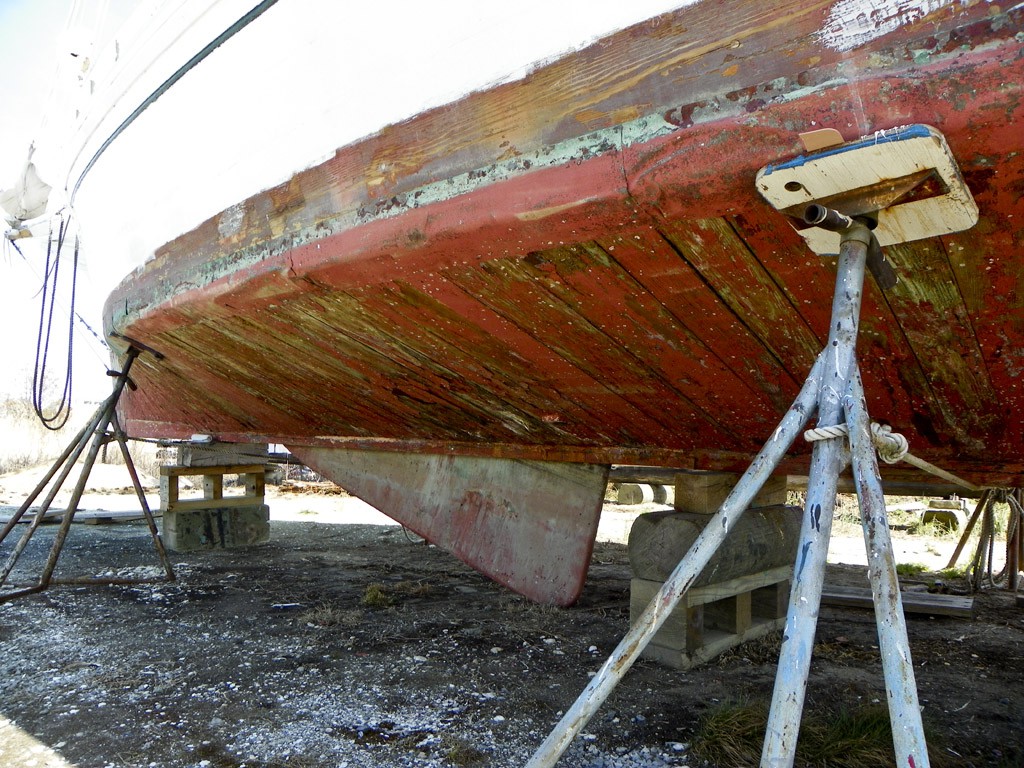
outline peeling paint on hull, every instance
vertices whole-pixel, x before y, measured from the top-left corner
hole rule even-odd
[[[799,155],[798,132],[827,125],[849,138],[913,122],[929,123],[944,133],[982,211],[975,230],[889,249],[902,282],[888,294],[867,288],[860,353],[871,413],[906,434],[916,455],[981,483],[1018,484],[1024,467],[1024,438],[1014,424],[1024,400],[1024,271],[1021,266],[1024,181],[1022,11],[977,3],[933,3],[905,23],[839,46],[825,34],[841,3],[698,3],[618,34],[512,82],[398,124],[271,189],[255,195],[163,247],[152,262],[121,285],[106,304],[108,330],[140,341],[166,355],[162,362],[140,357],[135,372],[141,388],[125,400],[124,417],[133,434],[186,436],[200,430],[235,440],[266,439],[300,445],[590,463],[649,463],[713,469],[740,469],[773,430],[826,337],[834,264],[811,254],[785,220],[759,200],[753,182],[758,167]],[[805,447],[794,445],[787,471],[803,471]]]

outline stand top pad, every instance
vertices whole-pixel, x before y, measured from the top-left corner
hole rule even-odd
[[[798,219],[809,204],[818,203],[852,216],[877,213],[878,226],[874,233],[882,246],[921,239],[968,229],[978,221],[978,209],[942,134],[930,126],[918,124],[882,131],[855,141],[764,168],[757,173],[756,184],[761,195],[778,210]],[[794,225],[815,253],[836,254],[839,250],[839,234],[794,221]]]

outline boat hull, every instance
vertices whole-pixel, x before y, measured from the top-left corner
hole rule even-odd
[[[594,464],[627,463],[719,470],[741,470],[773,431],[827,337],[835,263],[811,253],[786,218],[759,198],[754,182],[757,169],[801,154],[800,131],[833,126],[848,140],[911,123],[927,123],[943,133],[981,212],[973,230],[886,248],[901,282],[887,292],[866,286],[859,356],[871,413],[907,436],[914,454],[983,485],[1020,484],[1024,435],[1017,427],[1024,364],[1021,201],[1024,192],[1022,11],[974,3],[940,4],[929,13],[892,14],[863,30],[841,15],[857,4],[724,2],[694,4],[633,27],[510,82],[397,124],[230,208],[169,243],[113,293],[105,308],[108,334],[115,345],[134,340],[162,354],[138,358],[133,373],[141,387],[122,403],[130,433],[173,438],[204,431],[226,440],[283,442],[299,452],[332,449]],[[782,471],[802,473],[808,448],[794,444]]]

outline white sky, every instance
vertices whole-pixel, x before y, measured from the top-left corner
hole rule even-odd
[[[71,0],[0,0],[0,189],[11,187],[21,171],[30,143],[40,130],[47,100],[54,82],[60,40],[71,5]],[[0,345],[0,396],[27,396],[30,390],[40,312],[39,293],[45,260],[45,243],[24,239],[17,242],[27,260],[23,260],[5,241],[0,259],[0,327],[5,328]],[[79,323],[75,330],[75,399],[96,400],[106,395],[110,386],[105,370],[108,363],[103,346]],[[61,330],[54,335],[49,366],[57,380],[62,381],[66,353],[67,303],[58,303],[53,325]],[[80,306],[96,305],[99,292],[107,289],[95,286],[86,266],[80,269]],[[97,318],[88,320],[102,334]],[[111,3],[113,10],[126,3]]]

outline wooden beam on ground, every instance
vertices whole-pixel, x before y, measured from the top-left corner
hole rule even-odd
[[[974,618],[974,598],[969,597],[921,592],[901,592],[904,613],[916,613],[948,616],[960,618]],[[874,606],[871,591],[867,589],[826,585],[822,593],[822,604],[841,607],[854,607],[870,609]]]

